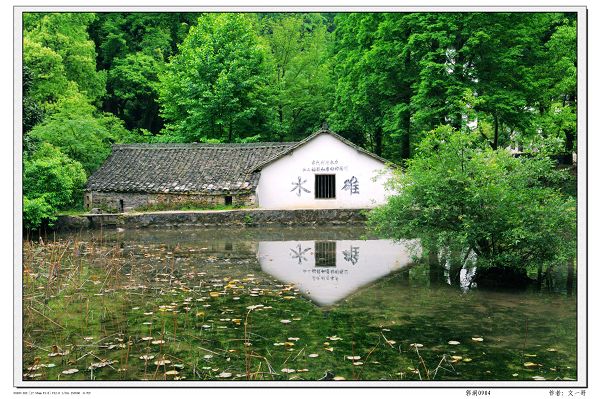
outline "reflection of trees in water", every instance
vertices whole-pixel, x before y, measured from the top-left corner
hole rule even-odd
[[[421,260],[428,265],[429,284],[432,286],[449,285],[460,287],[465,291],[477,287],[476,279],[477,275],[477,256],[471,251],[452,246],[441,248],[436,245],[434,240],[424,240],[424,249],[425,257]],[[538,291],[558,292],[562,291],[572,296],[575,286],[575,260],[560,264],[549,265],[545,270],[542,266],[538,266],[536,280],[529,280],[533,283],[532,288]]]
[[[435,285],[446,284],[455,286],[459,286],[466,290],[472,287],[474,283],[473,279],[475,275],[475,264],[476,258],[472,251],[468,250],[463,250],[455,246],[448,248],[439,249],[437,245],[429,240],[426,250],[427,256],[426,260],[429,267],[429,281],[431,285]]]
[[[567,296],[571,296],[573,292],[574,280],[574,268],[575,260],[574,260],[570,262],[569,261],[567,268],[567,281],[566,286]]]

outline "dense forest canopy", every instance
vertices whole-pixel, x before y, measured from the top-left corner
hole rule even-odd
[[[301,140],[327,121],[335,132],[393,162],[404,164],[432,130],[444,125],[475,135],[493,150],[509,147],[556,154],[576,152],[577,63],[576,42],[576,14],[554,13],[107,13],[25,13],[23,19],[23,92],[24,210],[26,225],[35,227],[61,210],[78,206],[86,176],[93,172],[109,154],[112,142],[236,142]]]

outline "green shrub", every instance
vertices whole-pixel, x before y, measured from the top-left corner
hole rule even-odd
[[[478,255],[478,265],[485,266],[524,268],[573,257],[575,252],[576,199],[565,194],[559,188],[568,177],[568,172],[557,170],[551,159],[541,156],[527,156],[516,158],[507,150],[493,150],[480,142],[474,134],[458,132],[449,127],[443,126],[431,132],[423,141],[415,158],[409,161],[405,172],[397,171],[389,186],[396,191],[387,204],[373,211],[368,222],[381,235],[394,238],[421,237],[435,240],[438,245],[460,244],[463,248],[473,250]]]
[[[51,224],[56,218],[57,211],[73,206],[81,197],[86,178],[85,171],[80,163],[72,160],[55,147],[47,143],[42,143],[32,155],[24,160],[23,183],[23,215],[24,227],[31,229],[39,228],[45,219]]]

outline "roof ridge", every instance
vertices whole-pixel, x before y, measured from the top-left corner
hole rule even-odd
[[[302,146],[319,135],[324,134],[328,134],[339,140],[343,143],[366,155],[378,160],[386,164],[391,162],[353,143],[349,140],[334,132],[329,129],[328,125],[325,122],[320,129],[300,141],[293,144],[286,150],[259,164],[252,169],[252,172],[260,171],[263,168],[273,162],[292,152],[296,149]]]
[[[175,148],[228,148],[226,147],[235,148],[239,148],[250,147],[254,148],[271,147],[287,147],[298,144],[295,142],[256,142],[254,143],[130,143],[114,144],[112,145],[113,149],[152,149]]]

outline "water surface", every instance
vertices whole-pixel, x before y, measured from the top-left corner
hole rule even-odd
[[[271,379],[464,380],[489,380],[576,379],[576,297],[567,294],[567,271],[556,267],[540,284],[521,291],[489,291],[468,285],[470,271],[464,270],[462,282],[452,285],[446,270],[421,261],[418,241],[393,242],[370,237],[363,229],[319,228],[172,229],[108,231],[57,236],[54,243],[26,247],[24,285],[24,374],[31,379],[148,380],[152,379],[221,380]]]

